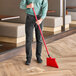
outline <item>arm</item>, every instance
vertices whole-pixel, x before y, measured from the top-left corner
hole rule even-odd
[[[20,7],[21,9],[32,8],[35,6],[33,5],[35,4],[31,3],[28,5],[26,4],[26,0],[21,0],[20,5]]]
[[[25,7],[27,8],[34,8],[34,4],[32,3],[30,3],[30,4]]]
[[[26,9],[26,0],[21,0],[20,5],[21,10],[22,9]]]
[[[42,9],[42,14],[41,18],[44,19],[46,16],[48,8],[48,0],[44,0],[43,2]]]
[[[48,8],[48,1],[46,0],[44,0],[42,6],[42,15],[40,19],[36,21],[36,24],[39,24],[37,25],[41,24],[41,23],[46,16]]]

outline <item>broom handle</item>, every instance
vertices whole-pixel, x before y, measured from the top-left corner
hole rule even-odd
[[[42,35],[43,42],[45,46],[48,56],[49,58],[50,56],[49,51],[48,50],[44,39],[41,29],[39,24],[38,26],[40,31],[41,37]],[[32,8],[37,22],[37,19],[38,21],[34,8]]]

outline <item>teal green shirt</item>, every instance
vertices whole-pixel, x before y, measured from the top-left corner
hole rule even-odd
[[[43,20],[46,16],[48,8],[48,0],[21,0],[20,5],[21,10],[22,9],[26,9],[26,13],[32,15],[34,15],[32,8],[26,8],[27,5],[31,3],[35,4],[34,5],[34,7],[36,14],[36,15],[40,15]]]

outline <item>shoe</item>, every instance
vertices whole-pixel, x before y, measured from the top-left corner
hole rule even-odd
[[[43,62],[41,58],[37,58],[37,62],[40,63],[42,63]]]
[[[31,61],[32,60],[28,59],[27,60],[25,63],[26,65],[30,65]]]
[[[30,65],[30,62],[28,61],[25,62],[26,65]]]

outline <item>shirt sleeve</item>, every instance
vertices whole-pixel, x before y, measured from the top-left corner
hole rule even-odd
[[[44,0],[42,6],[42,14],[41,18],[44,19],[46,17],[48,8],[48,0]]]
[[[21,0],[20,5],[21,10],[22,9],[26,9],[26,0]]]

